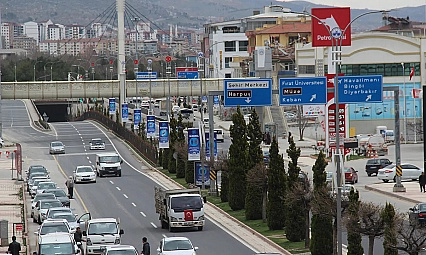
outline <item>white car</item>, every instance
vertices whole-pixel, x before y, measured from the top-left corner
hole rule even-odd
[[[57,189],[57,186],[55,182],[49,181],[51,182],[48,181],[44,182],[40,182],[37,186],[37,194],[39,194],[43,193],[44,190],[51,189]]]
[[[4,146],[4,141],[2,137],[0,137],[0,148],[3,148]]]
[[[31,193],[32,187],[33,187],[35,182],[37,181],[35,180],[44,181],[51,181],[50,177],[46,176],[38,176],[28,180],[28,191],[30,195]],[[37,183],[38,185],[38,182]]]
[[[402,169],[402,173],[401,180],[417,180],[421,174],[424,170],[416,165],[407,163],[402,163],[404,164],[401,164]],[[396,164],[391,164],[379,170],[377,175],[378,179],[383,181],[384,182],[388,182],[392,179],[395,183],[396,181]]]
[[[75,230],[79,225],[78,221],[76,217],[77,216],[72,213],[68,212],[63,212],[59,213],[54,213],[52,217],[49,218],[53,220],[58,219],[63,219],[67,220],[68,223],[72,231],[75,232]]]
[[[51,199],[47,200],[48,199],[44,200],[37,201],[34,209],[33,222],[37,223],[41,225],[42,223],[42,217],[45,217],[47,213],[48,209],[55,207],[60,207],[63,205],[62,204],[59,200],[55,199]]]
[[[160,242],[159,248],[157,248],[158,255],[166,255],[170,254],[177,255],[196,255],[196,250],[198,250],[198,247],[194,247],[189,239],[185,237],[165,237],[167,238],[163,238]]]
[[[49,182],[52,180],[48,179],[37,179],[39,180],[35,180],[29,192],[31,196],[31,198],[34,198],[37,193],[38,185],[43,182]]]
[[[35,206],[38,201],[43,200],[47,200],[56,199],[55,195],[50,193],[45,193],[41,194],[37,194],[33,200],[31,200],[31,218],[33,218],[34,214]]]
[[[92,139],[89,143],[90,146],[90,150],[94,150],[98,149],[101,150],[105,150],[105,142],[101,141],[103,140],[99,138],[94,138],[96,139]]]
[[[51,154],[56,154],[60,153],[65,154],[65,147],[63,143],[59,141],[55,141],[50,143],[49,152]]]
[[[92,182],[96,183],[96,174],[91,166],[77,166],[75,170],[73,172],[73,177],[74,183],[88,182]]]
[[[66,207],[51,207],[53,208],[49,208],[46,214],[47,215],[42,216],[42,221],[47,220],[45,219],[50,219],[57,213],[72,213],[72,210],[70,208]]]
[[[117,254],[124,255],[137,255],[139,254],[135,247],[134,247],[130,245],[123,245],[119,244],[121,245],[117,245],[101,246],[100,248],[103,255],[119,255]]]
[[[37,231],[33,233],[39,237],[43,235],[45,235],[53,233],[64,233],[71,234],[72,232],[70,227],[68,223],[65,219],[60,219],[52,220],[50,219],[43,222]]]

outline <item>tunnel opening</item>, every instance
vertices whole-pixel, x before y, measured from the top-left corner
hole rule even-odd
[[[69,121],[69,113],[68,115],[69,109],[68,111],[69,104],[65,103],[60,103],[40,102],[34,102],[36,107],[39,112],[41,116],[46,117],[48,123],[49,122],[65,122]]]

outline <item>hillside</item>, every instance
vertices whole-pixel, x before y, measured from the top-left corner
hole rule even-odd
[[[200,0],[196,1],[192,0],[127,0],[127,3],[134,7],[142,14],[159,26],[166,30],[168,24],[178,24],[185,27],[200,27],[204,24],[210,22],[218,17],[222,17],[226,20],[235,19],[251,15],[255,9],[262,11],[264,5],[276,4],[290,8],[295,11],[309,10],[314,7],[326,7],[305,1],[282,2],[263,0]],[[66,24],[75,23],[86,26],[97,16],[109,6],[116,2],[113,0],[74,0],[70,1],[56,0],[7,0],[0,3],[2,17],[2,21],[22,22],[31,21],[40,21],[50,19],[56,23]],[[354,24],[354,30],[363,31],[375,28],[381,26],[381,14],[367,15]],[[410,16],[411,20],[423,21],[425,19],[424,8],[414,7],[407,7],[391,13],[392,16],[401,17]],[[352,17],[367,11],[367,10],[352,9]],[[134,17],[130,13],[129,17]]]

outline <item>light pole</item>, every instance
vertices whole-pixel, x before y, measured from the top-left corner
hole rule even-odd
[[[138,51],[139,50],[138,43],[139,32],[138,31],[138,22],[140,21],[140,17],[136,17],[132,20],[137,23],[136,24],[135,27],[136,31],[135,46],[135,64],[134,69],[136,84],[137,98],[136,96],[137,102],[137,108],[140,109],[140,98],[138,95],[138,83],[137,74],[139,70],[139,66]],[[139,108],[138,106],[139,103]]]
[[[327,54],[332,54],[332,60],[335,64],[334,90],[335,108],[335,124],[336,142],[335,140],[336,148],[336,156],[335,154],[336,162],[336,169],[337,181],[338,189],[337,187],[336,210],[337,234],[337,251],[338,255],[342,255],[343,250],[342,225],[341,219],[342,217],[342,196],[341,198],[342,192],[340,156],[340,140],[339,129],[340,125],[339,120],[340,114],[339,109],[338,90],[339,92],[338,80],[339,68],[341,64],[341,49],[343,41],[343,37],[348,29],[354,21],[366,15],[370,14],[388,12],[388,11],[381,10],[379,11],[371,11],[361,14],[357,16],[348,23],[346,27],[342,30],[338,27],[340,33],[335,33],[333,34],[329,28],[321,19],[314,15],[305,11],[303,12],[296,12],[290,11],[285,13],[293,13],[298,14],[307,15],[313,18],[323,25],[326,29],[329,34],[331,41],[331,46],[332,52]],[[339,50],[338,45],[340,48]]]
[[[83,70],[84,70],[86,75],[85,74],[85,78],[87,78],[88,71],[83,67],[80,65],[72,65],[72,67],[77,67],[78,74],[77,77],[77,81],[80,75],[79,72],[81,67]]]
[[[147,71],[148,69],[149,86],[150,95],[149,104],[149,113],[151,116],[152,112],[152,86],[151,82],[152,68],[152,59],[148,59],[148,64]]]
[[[37,63],[40,63],[44,61],[36,61],[34,65],[33,66],[33,80],[35,83],[36,79],[36,67]]]
[[[50,64],[51,65],[50,68],[51,72],[50,77],[51,75],[51,82],[52,80],[52,65],[55,63],[57,63],[57,61],[53,62],[49,62],[44,65],[44,81],[46,81],[46,76],[47,78],[46,71],[46,65]]]
[[[201,117],[200,123],[201,131],[205,131],[204,130],[204,126],[203,128],[204,122],[204,114],[202,98],[203,98],[203,87],[202,82],[204,70],[204,65],[203,61],[204,59],[204,55],[201,51],[198,54],[198,74],[200,81],[200,94],[201,100],[199,100],[200,106],[199,104],[199,109]],[[204,132],[200,132],[202,133],[200,134],[202,143],[201,149],[201,153],[202,179],[202,189],[205,189],[205,155],[204,157],[206,143],[205,139],[205,135]],[[210,140],[210,144],[211,144],[215,141],[211,140]],[[210,154],[215,153],[212,151],[210,151]],[[212,134],[208,134],[211,136],[212,138]],[[208,121],[212,121],[214,120],[210,120]]]
[[[407,139],[407,121],[406,117],[407,113],[406,100],[407,102],[406,95],[406,90],[405,73],[405,66],[403,62],[401,64],[403,71],[403,88],[404,106],[404,114],[403,112],[404,118],[404,127],[403,132],[404,142],[406,145]],[[401,134],[396,134],[399,135]]]
[[[17,75],[16,71],[17,71],[16,61],[15,60],[14,67],[14,79],[16,83],[17,81]]]

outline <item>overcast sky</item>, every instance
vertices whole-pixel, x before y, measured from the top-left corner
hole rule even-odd
[[[334,6],[348,6],[352,8],[361,9],[377,9],[377,10],[397,8],[410,6],[411,7],[424,5],[426,4],[426,0],[411,0],[407,1],[399,0],[307,0],[307,1],[319,4]],[[285,1],[292,1],[290,0],[282,0]]]

